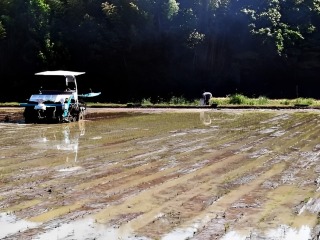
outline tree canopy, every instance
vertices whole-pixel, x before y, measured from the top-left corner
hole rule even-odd
[[[295,0],[290,1],[278,0],[266,0],[268,1],[263,1],[257,5],[249,5],[241,10],[250,16],[252,23],[249,25],[253,34],[263,35],[266,39],[270,39],[274,43],[279,54],[286,50],[286,48],[297,43],[299,40],[303,40],[305,35],[316,31],[316,28],[314,18],[320,14],[319,1],[317,0],[313,1]]]
[[[238,92],[250,95],[263,95],[271,97],[295,97],[299,86],[300,96],[319,97],[315,89],[319,84],[317,80],[320,66],[319,32],[320,22],[320,0],[160,0],[30,0],[26,1],[14,0],[1,0],[0,5],[0,82],[16,92],[12,95],[9,90],[1,94],[0,100],[19,100],[28,96],[35,86],[31,83],[36,71],[63,69],[88,72],[80,84],[85,89],[89,87],[103,92],[100,101],[127,101],[150,97],[155,101],[161,98],[184,95],[187,99],[200,96],[203,90],[212,91],[214,95],[221,96]]]

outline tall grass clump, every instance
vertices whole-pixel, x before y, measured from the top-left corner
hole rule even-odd
[[[257,104],[260,105],[267,105],[269,103],[269,99],[268,98],[264,96],[260,96],[257,100]]]
[[[245,105],[247,105],[249,101],[248,102],[248,97],[245,96],[241,94],[232,94],[234,95],[230,95],[229,98],[229,104]]]
[[[290,101],[291,100],[285,99],[281,100],[279,100],[280,105],[284,105],[287,106],[291,104]]]
[[[209,104],[212,105],[214,104],[219,105],[228,105],[229,103],[229,99],[224,97],[213,97],[209,100]]]
[[[311,98],[297,98],[296,100],[295,98],[294,104],[301,105],[313,105],[315,103],[315,99]]]
[[[151,98],[144,98],[141,100],[141,104],[144,105],[148,105],[146,106],[150,105],[153,105],[151,101]]]
[[[190,102],[185,99],[184,97],[180,96],[181,97],[172,96],[170,100],[169,99],[169,104],[172,105],[188,105]]]

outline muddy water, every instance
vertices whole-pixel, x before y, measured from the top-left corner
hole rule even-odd
[[[168,240],[193,239],[316,239],[319,234],[320,188],[320,145],[319,141],[320,117],[319,112],[277,111],[232,111],[228,110],[160,111],[126,112],[120,110],[111,112],[91,112],[84,121],[77,123],[50,125],[26,125],[21,121],[0,123],[1,136],[0,149],[0,238],[11,239],[162,239]]]

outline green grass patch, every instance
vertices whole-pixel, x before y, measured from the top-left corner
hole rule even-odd
[[[298,98],[296,99],[295,100],[295,104],[298,105],[309,105],[307,106],[312,105],[317,101],[315,99],[311,98]]]
[[[251,98],[246,96],[242,94],[234,94],[223,97],[212,97],[209,103],[210,105],[225,106],[253,106],[286,107],[301,106],[320,107],[320,101],[312,98],[281,99],[270,99],[264,96],[260,96],[256,98]],[[114,103],[88,102],[86,103],[88,107],[107,107],[111,108],[132,107],[189,107],[187,106],[193,107],[200,106],[200,98],[192,100],[187,99],[182,96],[178,97],[173,95],[169,100],[160,99],[155,102],[150,99],[152,98],[144,98],[140,101],[136,102],[122,103]],[[0,107],[18,107],[20,103],[16,102],[4,102],[0,103]]]
[[[320,108],[320,101],[312,98],[307,98],[285,99],[270,99],[264,96],[261,96],[257,98],[250,98],[244,95],[240,94],[233,94],[235,95],[231,95],[224,98],[216,98],[214,97],[210,99],[210,104],[216,104],[222,106],[234,106],[232,105],[239,106],[272,106],[276,107],[287,106],[287,107],[294,106],[310,106],[315,107],[319,106]]]
[[[0,106],[3,107],[18,107],[19,105],[19,103],[17,102],[2,102],[4,103],[0,103]]]

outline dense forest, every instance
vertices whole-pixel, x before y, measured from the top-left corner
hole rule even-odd
[[[204,90],[212,92],[214,96],[224,96],[238,92],[250,96],[265,96],[271,98],[320,97],[320,0],[86,0],[0,0],[0,72],[1,90],[0,101],[22,101],[34,91],[36,80],[33,73],[46,70],[60,70],[83,71],[87,73],[78,78],[80,93],[90,89],[103,92],[98,101],[113,102],[138,101],[145,97],[157,101],[175,96],[182,96],[188,99],[199,98]]]

